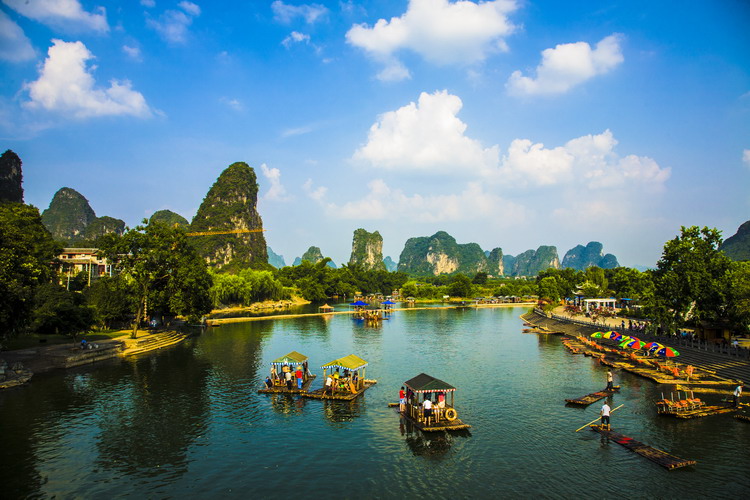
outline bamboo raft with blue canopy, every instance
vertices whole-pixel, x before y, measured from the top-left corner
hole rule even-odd
[[[353,400],[378,381],[365,378],[368,362],[357,356],[353,354],[334,360],[322,366],[323,371],[324,387],[301,394],[306,397],[318,399],[349,400]]]
[[[410,421],[421,431],[429,432],[469,429],[471,426],[461,421],[455,408],[455,387],[441,380],[426,374],[422,373],[405,382],[404,385],[407,389],[406,394],[405,412],[400,412],[402,416]],[[430,400],[431,409],[425,408],[424,400]],[[450,404],[446,399],[446,395],[450,395]],[[433,393],[437,401],[432,403]],[[388,406],[400,406],[392,403]]]
[[[271,394],[275,393],[298,394],[306,393],[316,376],[310,373],[308,367],[308,357],[296,351],[293,351],[281,357],[271,361],[271,370],[265,384],[257,393]],[[296,370],[292,371],[295,366],[302,371],[303,379],[302,389],[298,387],[297,379],[295,375]],[[288,387],[284,378],[288,370],[292,375],[292,389]]]
[[[590,429],[634,452],[670,470],[697,464],[697,462],[693,460],[682,459],[666,452],[652,447],[619,433],[605,429],[600,425],[591,425]]]

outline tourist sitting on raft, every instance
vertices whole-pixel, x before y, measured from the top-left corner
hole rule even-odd
[[[294,389],[301,390],[309,379],[315,377],[309,371],[308,361],[307,357],[295,351],[293,351],[271,362],[270,375],[266,378],[270,379],[272,386],[267,388],[275,387],[281,389],[285,388],[290,391]]]
[[[420,423],[431,425],[440,423],[446,424],[456,420],[457,414],[452,401],[449,405],[446,400],[446,396],[449,392],[452,399],[456,389],[445,382],[423,373],[406,382],[405,404],[401,412],[405,415]]]

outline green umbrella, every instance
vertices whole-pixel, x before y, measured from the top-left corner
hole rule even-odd
[[[594,333],[589,337],[594,338],[603,338],[601,337],[605,334],[603,332],[599,331]]]

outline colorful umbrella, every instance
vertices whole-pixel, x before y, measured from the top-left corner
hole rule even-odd
[[[603,332],[599,331],[598,331],[594,333],[589,337],[594,338],[603,338],[601,337],[605,334]]]
[[[606,334],[605,333],[605,338],[608,338],[612,340],[618,341],[622,340],[623,336],[623,335],[613,331]]]
[[[658,350],[657,350],[655,354],[659,356],[670,357],[675,357],[680,355],[681,354],[677,351],[669,347],[664,347]]]
[[[646,343],[636,339],[628,341],[625,341],[620,344],[620,347],[627,347],[638,350],[638,349],[642,349],[645,344]]]
[[[646,349],[650,351],[652,351],[658,349],[664,348],[665,346],[657,342],[649,342],[643,347]]]

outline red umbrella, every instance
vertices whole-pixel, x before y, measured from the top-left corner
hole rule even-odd
[[[681,354],[677,351],[669,347],[664,347],[656,351],[656,355],[660,356],[669,357],[675,357],[680,355]]]

